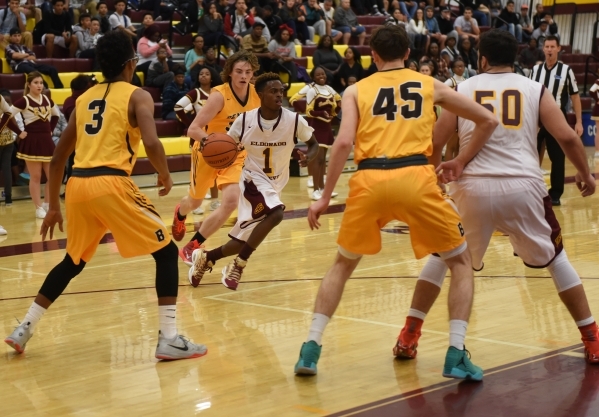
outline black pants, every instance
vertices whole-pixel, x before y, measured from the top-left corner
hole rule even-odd
[[[565,175],[565,155],[559,144],[553,136],[543,127],[540,130],[537,137],[537,145],[539,153],[540,154],[542,144],[545,140],[547,154],[551,162],[551,170],[550,181],[551,187],[548,193],[552,200],[559,200],[564,191]]]
[[[12,157],[13,151],[15,144],[11,143],[4,146],[0,146],[0,169],[1,169],[4,181],[4,185],[5,197],[10,200],[10,196],[12,195]]]
[[[53,82],[55,88],[64,88],[63,84],[58,75],[57,69],[49,65],[33,63],[29,62],[22,62],[16,67],[15,73],[20,73],[29,74],[30,72],[37,71],[43,74],[50,76]]]

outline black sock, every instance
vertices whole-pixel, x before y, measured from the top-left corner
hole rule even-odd
[[[212,262],[213,264],[217,262],[216,261],[225,257],[224,253],[223,255],[222,246],[207,252],[206,254],[207,258],[207,260]]]
[[[179,210],[178,209],[176,214],[179,221],[182,221],[186,219],[186,216],[183,216],[181,215]]]
[[[195,234],[191,240],[193,240],[197,241],[200,245],[204,243],[206,240],[206,238],[201,235],[199,231],[195,233]]]
[[[251,247],[246,243],[241,249],[238,255],[239,258],[245,261],[247,261],[252,254],[255,250],[255,249]]]

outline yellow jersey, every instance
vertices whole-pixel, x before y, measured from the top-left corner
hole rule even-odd
[[[223,95],[224,101],[224,105],[220,112],[210,121],[205,130],[208,134],[215,133],[226,133],[238,116],[244,112],[260,107],[260,98],[256,92],[253,84],[248,84],[249,90],[245,102],[242,102],[236,95],[229,83],[225,83],[212,89],[212,91],[218,91]]]
[[[434,79],[406,68],[396,69],[378,72],[356,83],[359,118],[354,154],[355,163],[367,158],[398,158],[420,154],[428,156],[432,153],[432,137],[435,120],[434,101]]]
[[[130,175],[136,159],[141,136],[139,127],[133,128],[129,123],[128,111],[130,98],[134,91],[138,88],[126,82],[117,82],[108,84],[103,83],[92,87],[79,97],[76,102],[76,124],[77,136],[74,165],[74,169],[107,168],[122,171]]]

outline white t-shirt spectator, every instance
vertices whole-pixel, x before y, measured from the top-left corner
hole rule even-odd
[[[319,3],[320,8],[321,8],[324,13],[326,18],[329,20],[333,21],[333,17],[335,9],[331,6],[330,10],[328,12],[325,8],[324,3]]]
[[[109,18],[109,22],[111,27],[113,30],[120,26],[124,28],[133,28],[133,26],[129,17],[125,15],[119,15],[119,14],[115,12],[115,13],[111,14]]]
[[[463,17],[465,16],[460,16],[455,20],[454,24],[454,28],[460,27],[461,28],[463,32],[469,33],[473,33],[472,27],[478,27],[478,23],[477,22],[473,17],[468,21]]]

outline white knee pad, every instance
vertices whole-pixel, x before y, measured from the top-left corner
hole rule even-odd
[[[455,248],[451,250],[443,252],[439,252],[438,255],[444,260],[457,256],[464,252],[467,248],[467,243],[465,240],[462,244]]]
[[[355,260],[360,258],[363,256],[360,254],[356,254],[345,249],[341,246],[338,246],[338,250],[339,254],[348,259]]]
[[[558,293],[562,292],[582,284],[579,276],[569,261],[565,251],[563,251],[558,255],[557,255],[551,264],[547,268],[553,280]]]
[[[426,281],[436,286],[441,287],[444,281],[448,268],[446,264],[440,257],[436,256],[429,256],[427,262],[421,272],[418,278],[420,280]]]

